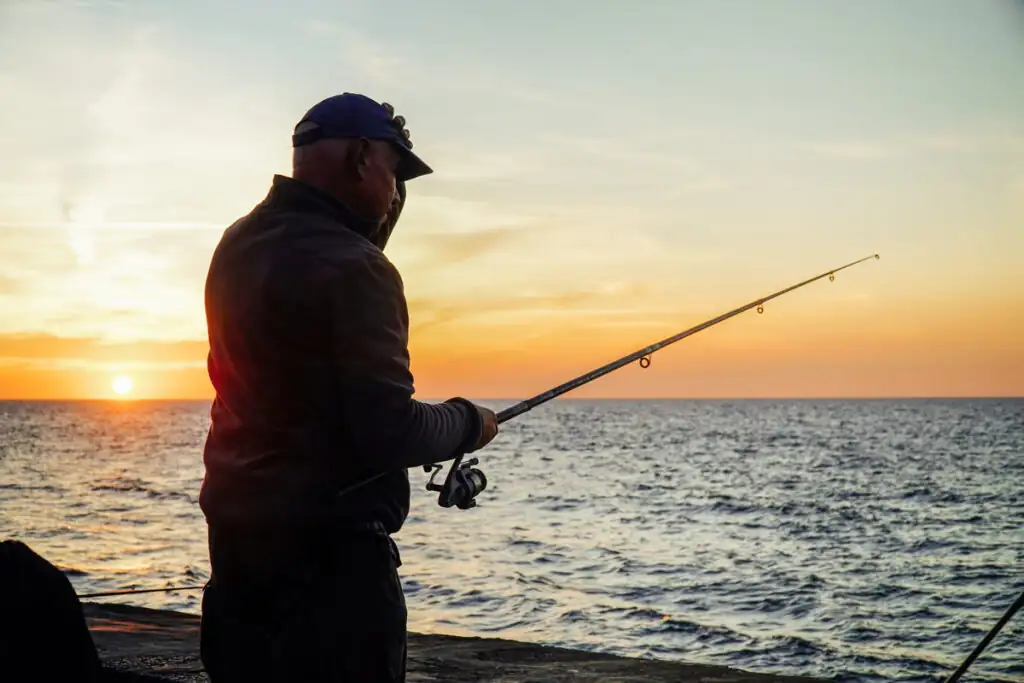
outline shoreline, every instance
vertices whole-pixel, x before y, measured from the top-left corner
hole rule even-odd
[[[746,672],[728,667],[625,657],[503,639],[415,633],[410,632],[408,650],[408,683],[501,681],[505,683],[524,683],[530,681],[609,683],[824,683],[825,679]],[[200,619],[198,615],[112,603],[82,601],[83,613],[104,667],[159,677],[164,680],[191,683],[208,683],[199,658],[199,635]]]

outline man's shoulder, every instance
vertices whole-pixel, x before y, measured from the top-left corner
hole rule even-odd
[[[277,242],[274,249],[281,256],[289,255],[314,267],[318,265],[333,269],[358,269],[368,267],[394,267],[380,249],[336,219],[316,213],[263,207],[258,207],[249,214],[240,218],[225,232],[249,232],[257,239],[267,239]]]
[[[292,231],[295,235],[293,239],[297,249],[310,264],[336,273],[340,276],[350,276],[371,275],[397,277],[398,273],[397,269],[387,256],[371,242],[337,224],[303,225]]]
[[[340,287],[346,289],[359,288],[370,288],[381,294],[388,292],[402,292],[403,284],[398,269],[386,255],[374,244],[347,228],[341,223],[321,216],[296,214],[280,216],[283,241],[286,245],[280,257],[292,268],[306,272],[307,276],[319,286]]]

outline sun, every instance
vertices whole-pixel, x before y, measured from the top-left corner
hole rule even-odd
[[[112,384],[112,389],[117,395],[124,396],[130,393],[133,387],[133,381],[131,377],[126,375],[121,375],[114,378]]]

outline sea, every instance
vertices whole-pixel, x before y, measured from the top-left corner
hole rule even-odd
[[[474,509],[441,508],[422,470],[411,470],[414,510],[398,536],[411,631],[497,637],[647,658],[723,665],[756,672],[817,676],[838,681],[942,681],[962,662],[1024,589],[1024,399],[921,400],[556,400],[508,422],[491,446],[477,454],[489,483]],[[80,595],[115,590],[201,585],[209,576],[204,519],[197,502],[203,471],[201,452],[209,422],[208,402],[0,402],[0,538],[21,539],[64,571]],[[965,676],[965,683],[1024,682],[1024,610],[999,633]],[[103,600],[199,613],[201,591],[137,594]],[[511,401],[480,401],[497,410]]]

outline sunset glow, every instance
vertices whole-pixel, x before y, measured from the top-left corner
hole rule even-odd
[[[411,320],[410,347],[418,397],[522,398],[782,287],[876,251],[882,258],[810,286],[655,354],[651,368],[631,367],[594,383],[573,396],[1000,396],[1024,394],[1024,68],[1024,4],[855,2],[838,13],[791,3],[701,4],[671,2],[535,5],[547,19],[534,23],[527,5],[408,5],[397,19],[385,5],[312,0],[297,19],[288,7],[219,15],[185,3],[0,3],[0,89],[8,95],[0,116],[0,254],[0,398],[210,398],[203,288],[210,256],[224,228],[263,199],[274,173],[290,173],[290,135],[297,118],[318,99],[347,89],[392,102],[434,174],[410,183],[408,203],[386,252],[402,272]]]

